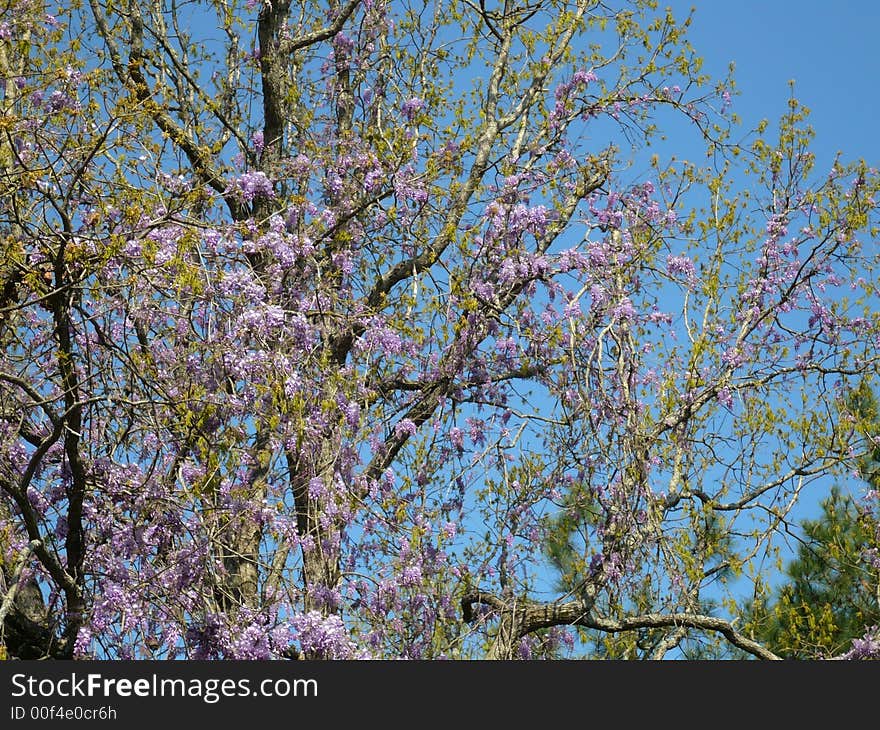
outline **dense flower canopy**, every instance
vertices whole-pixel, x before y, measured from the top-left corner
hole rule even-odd
[[[142,658],[504,658],[578,655],[590,646],[610,656],[661,657],[693,638],[769,659],[774,653],[735,628],[718,603],[766,569],[796,505],[832,479],[849,479],[876,436],[848,406],[847,393],[876,374],[880,336],[876,282],[877,170],[838,159],[831,170],[815,170],[805,111],[794,98],[777,126],[731,136],[733,81],[706,79],[681,22],[640,0],[614,7],[588,0],[508,2],[357,0],[321,2],[73,3],[57,13],[41,0],[13,0],[0,26],[3,116],[0,143],[0,544],[4,580],[3,643],[11,656]],[[701,152],[690,162],[662,153],[661,131]],[[850,655],[877,654],[877,637],[867,628]]]

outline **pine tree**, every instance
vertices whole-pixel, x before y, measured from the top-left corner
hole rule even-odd
[[[876,547],[876,526],[852,496],[835,486],[823,503],[819,519],[802,521],[804,538],[795,557],[786,568],[787,581],[778,588],[775,600],[757,598],[747,609],[754,638],[785,657],[803,659],[834,655],[843,652],[871,626],[880,625],[880,573],[866,558],[868,551]],[[854,418],[855,431],[868,438],[869,445],[859,465],[859,472],[873,489],[880,487],[880,448],[872,437],[880,431],[877,397],[864,381],[849,395],[847,413]]]

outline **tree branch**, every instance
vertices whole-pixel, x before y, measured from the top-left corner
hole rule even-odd
[[[17,561],[10,579],[10,585],[0,605],[0,630],[1,632],[6,617],[12,608],[21,583],[20,579],[31,553],[40,548],[42,544],[39,540],[31,540],[28,544],[21,552]]]
[[[609,633],[616,633],[646,628],[689,628],[716,632],[721,634],[733,645],[761,659],[770,660],[781,660],[779,656],[735,630],[730,622],[720,618],[700,614],[680,613],[669,614],[651,613],[627,617],[619,620],[614,620],[590,615],[593,606],[581,600],[557,604],[537,604],[529,602],[517,602],[514,639],[518,639],[539,629],[557,626],[577,626]],[[474,591],[465,595],[461,600],[463,619],[470,624],[474,618],[474,606],[478,603],[492,607],[504,620],[511,609],[505,601],[491,593],[482,591]]]

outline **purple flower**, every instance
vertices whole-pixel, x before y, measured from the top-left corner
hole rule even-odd
[[[402,585],[409,586],[417,585],[422,580],[422,573],[419,566],[406,566],[401,573],[401,581]]]
[[[469,428],[469,433],[470,437],[474,443],[479,444],[485,443],[485,423],[482,419],[467,417],[466,422]]]
[[[667,273],[671,276],[682,275],[686,280],[689,286],[695,285],[697,280],[695,267],[693,261],[689,258],[685,256],[673,256],[669,255],[667,259],[667,263],[666,267]]]
[[[574,318],[578,317],[582,315],[581,307],[579,301],[574,301],[567,303],[563,312],[563,316],[567,318]]]
[[[395,436],[398,438],[403,438],[415,434],[417,430],[416,424],[411,419],[403,419],[395,425]]]
[[[37,490],[32,486],[29,486],[27,490],[27,497],[30,504],[40,516],[44,516],[50,505],[48,501],[42,493]]]
[[[358,403],[354,402],[349,402],[341,406],[342,412],[349,427],[355,428],[359,425],[360,413],[360,407]]]
[[[301,378],[298,373],[294,372],[285,379],[284,386],[284,392],[286,397],[291,398],[301,392],[302,384]]]
[[[224,273],[220,282],[219,289],[224,296],[241,296],[246,299],[250,300],[254,303],[261,302],[265,297],[266,293],[264,288],[255,278],[252,273],[242,270]]]
[[[401,110],[404,116],[407,120],[412,121],[416,115],[416,113],[422,109],[425,103],[421,99],[414,97],[412,97],[404,103]]]
[[[393,488],[396,482],[396,477],[392,468],[387,468],[383,474],[383,478],[384,484],[389,490]]]
[[[313,657],[323,659],[350,659],[355,657],[355,647],[342,620],[338,615],[334,614],[325,617],[318,611],[311,612],[294,616],[291,622],[295,630],[303,652]]]
[[[377,318],[365,332],[358,344],[358,349],[379,353],[380,352],[386,356],[390,356],[404,352],[405,344],[399,334],[393,329]]]
[[[78,658],[90,656],[89,648],[92,641],[93,635],[87,624],[79,630],[74,647],[74,656]]]
[[[270,179],[261,171],[245,173],[233,182],[232,189],[238,192],[245,201],[250,202],[259,197],[274,198],[275,194],[274,188]]]
[[[458,451],[462,451],[464,447],[463,438],[463,432],[457,427],[452,427],[449,432],[449,436],[450,440],[453,445]]]
[[[768,222],[766,226],[766,230],[771,239],[776,240],[787,234],[787,226],[786,228],[787,221],[784,216],[773,216]]]
[[[746,357],[740,348],[732,348],[725,351],[722,355],[722,362],[730,368],[732,369],[741,366],[745,361]]]
[[[863,637],[859,638],[853,640],[850,651],[843,655],[843,659],[857,660],[880,659],[880,632],[878,632],[878,627],[874,626],[865,633]]]
[[[372,192],[379,189],[386,176],[383,170],[377,167],[368,171],[364,177],[364,187],[367,192]]]
[[[572,78],[572,82],[577,85],[587,85],[588,83],[597,81],[598,77],[594,72],[581,69],[575,72]]]
[[[612,316],[615,321],[627,321],[631,320],[635,317],[636,311],[631,301],[628,297],[623,297],[612,311]]]
[[[333,42],[335,50],[341,54],[348,54],[354,49],[354,41],[344,33],[340,32],[333,37]]]
[[[481,281],[476,281],[472,282],[471,289],[476,296],[487,301],[492,301],[495,295],[495,288],[492,283]]]
[[[423,203],[427,201],[428,197],[428,193],[421,182],[415,180],[412,171],[408,169],[404,173],[399,175],[394,178],[394,182],[395,194],[402,198],[412,200],[418,203]]]
[[[266,336],[278,331],[283,327],[285,315],[283,309],[276,305],[265,305],[247,310],[237,319],[237,325],[246,331],[250,331],[257,335]]]
[[[500,356],[507,358],[515,356],[518,351],[517,345],[513,338],[508,337],[504,338],[501,338],[495,342],[495,347]]]
[[[319,499],[325,496],[326,492],[325,486],[323,480],[319,477],[313,477],[308,484],[308,495],[310,499]]]

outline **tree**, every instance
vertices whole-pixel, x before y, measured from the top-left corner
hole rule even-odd
[[[793,97],[774,140],[762,126],[733,143],[732,79],[711,82],[686,38],[687,25],[642,0],[612,8],[590,0],[420,3],[352,0],[306,3],[212,0],[197,4],[91,1],[53,11],[41,0],[11,0],[0,27],[3,97],[0,210],[0,546],[3,557],[5,645],[10,656],[142,658],[397,657],[513,657],[552,653],[573,640],[575,628],[621,637],[649,635],[655,657],[688,640],[721,640],[759,657],[775,656],[722,616],[703,613],[708,592],[757,566],[810,488],[853,467],[866,442],[852,423],[836,418],[849,384],[877,368],[876,255],[861,239],[875,235],[878,174],[860,161],[814,172],[806,110]],[[550,589],[542,545],[558,511],[568,509],[578,551],[565,594]],[[685,162],[663,151],[665,133],[705,148],[705,162]]]
[[[863,637],[866,627],[880,627],[880,576],[878,572],[876,519],[871,508],[876,508],[876,492],[868,494],[869,505],[861,505],[836,485],[821,504],[822,512],[818,519],[802,521],[804,539],[798,546],[796,557],[786,566],[785,581],[778,589],[772,603],[762,594],[745,608],[743,615],[749,620],[752,636],[779,654],[790,658],[811,659],[844,653]],[[880,449],[876,440],[880,423],[876,397],[863,381],[853,390],[848,400],[848,415],[855,419],[861,431],[875,439],[860,463],[860,475],[874,491],[879,484]]]
[[[756,638],[779,654],[790,658],[811,659],[844,653],[851,648],[853,641],[862,638],[867,627],[880,625],[880,606],[877,599],[877,587],[880,583],[875,570],[864,554],[874,539],[874,530],[866,525],[853,499],[836,489],[822,503],[822,513],[819,519],[803,521],[805,541],[799,545],[797,556],[786,568],[787,582],[780,587],[774,601],[769,605],[760,600],[752,604],[747,612]]]

